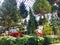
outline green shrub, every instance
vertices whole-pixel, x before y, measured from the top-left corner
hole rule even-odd
[[[56,30],[56,34],[59,35],[60,35],[60,26],[57,26]]]
[[[51,43],[52,39],[52,37],[50,36],[45,36],[44,39],[44,45],[47,45]]]
[[[45,45],[51,44],[60,43],[60,37],[57,37],[53,38],[50,36],[45,36],[44,39],[44,45]]]
[[[17,45],[43,45],[44,43],[44,38],[39,36],[34,37],[36,36],[31,36],[27,35],[23,37],[11,37],[7,36],[3,37],[0,41],[0,45],[12,45],[16,44]]]
[[[38,39],[38,45],[43,45],[44,43],[44,38],[39,36],[38,37],[37,41]]]
[[[60,37],[56,37],[58,38],[53,38],[53,41],[51,42],[56,43],[60,43]]]
[[[25,40],[24,37],[17,37],[16,40],[16,44],[19,45],[24,45],[25,44]]]
[[[28,45],[36,45],[36,41],[34,37],[32,37],[28,39],[27,42]]]
[[[12,45],[16,43],[15,40],[17,38],[11,37],[6,36],[4,37],[0,40],[0,45]]]
[[[45,24],[42,31],[44,33],[42,34],[48,35],[52,35],[53,34],[53,30],[51,29],[54,28],[47,23],[45,23]]]
[[[44,43],[44,38],[39,36],[36,36],[28,38],[27,43],[29,45],[43,45]]]
[[[2,34],[3,30],[3,28],[0,28],[0,34]]]

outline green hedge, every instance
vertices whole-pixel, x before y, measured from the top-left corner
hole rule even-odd
[[[60,43],[60,37],[56,37],[52,38],[51,36],[45,36],[44,39],[44,44],[49,45],[47,44],[51,44]]]
[[[36,35],[34,36],[30,36],[26,35],[23,37],[13,37],[5,36],[0,39],[0,45],[15,45],[13,44],[20,45],[45,45],[57,43],[60,43],[60,37],[54,38],[53,38],[50,36],[41,37]]]
[[[44,38],[39,36],[30,36],[26,35],[23,37],[13,37],[5,36],[0,39],[0,45],[15,45],[13,44],[20,45],[43,45],[44,41]]]

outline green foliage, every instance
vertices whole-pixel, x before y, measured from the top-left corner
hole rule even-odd
[[[25,18],[24,24],[26,27],[27,23],[26,19]]]
[[[59,0],[48,0],[51,5],[52,5],[57,1]]]
[[[57,12],[59,18],[60,16],[60,1],[58,4],[59,6]]]
[[[44,45],[44,38],[39,36],[37,37],[38,39],[37,38],[38,41],[38,45]]]
[[[34,11],[35,12],[40,13],[44,13],[52,11],[51,10],[51,6],[47,0],[36,0],[36,2],[35,2],[33,7]]]
[[[16,39],[15,41],[15,39],[17,38],[9,37],[6,36],[4,37],[0,40],[0,45],[11,45],[15,44]]]
[[[43,37],[37,36],[35,39],[35,36],[24,35],[26,36],[22,37],[15,37],[5,36],[0,39],[0,45],[15,45],[13,44],[20,45],[29,45],[27,44],[32,45],[46,45],[51,44],[60,43],[60,37],[56,37],[52,38],[50,35]]]
[[[51,36],[45,36],[44,39],[44,45],[49,45],[50,44],[52,40]]]
[[[59,23],[57,16],[53,15],[52,16],[51,20],[51,24],[53,27],[53,33],[56,34],[57,34],[58,23]]]
[[[27,12],[24,2],[23,1],[20,5],[19,9],[19,13],[22,15],[19,15],[23,18],[26,18],[28,14],[28,10]]]
[[[50,36],[45,36],[44,39],[44,43],[45,45],[52,44],[60,43],[60,37],[54,37],[54,38],[49,35]]]
[[[12,45],[16,44],[17,45],[29,45],[27,44],[32,45],[43,45],[44,41],[44,38],[39,36],[38,35],[36,39],[34,36],[25,35],[24,37],[15,37],[5,36],[0,39],[0,45]],[[39,41],[38,42],[38,40],[39,40]]]
[[[21,24],[19,27],[19,31],[17,32],[24,32],[25,30],[23,25]]]
[[[60,25],[58,25],[58,27],[56,29],[56,34],[60,36]]]
[[[32,45],[43,45],[44,43],[44,38],[39,36],[35,37],[36,35],[35,36],[28,38],[27,43],[27,44]]]
[[[57,6],[52,5],[52,12],[54,12],[59,8]]]
[[[39,23],[39,25],[43,25],[44,21],[45,20],[40,18]]]
[[[3,30],[3,28],[0,28],[0,34],[2,34]]]
[[[25,39],[23,38],[17,37],[16,40],[16,45],[24,45],[25,43]]]
[[[9,0],[10,3],[14,6],[18,5],[17,4],[16,0]]]
[[[10,24],[11,26],[12,21],[16,23],[18,22],[19,16],[18,18],[17,8],[17,4],[16,0],[12,1],[13,0],[4,0],[4,1],[1,8],[0,9],[2,11],[3,15],[3,19],[5,24]]]
[[[28,45],[36,45],[36,41],[34,37],[32,37],[28,39],[28,42],[27,40]]]
[[[52,35],[53,34],[53,30],[52,29],[54,28],[47,23],[45,23],[42,31],[45,35]]]
[[[47,21],[47,19],[45,17],[45,15],[43,19],[41,18],[40,18],[38,23],[40,24],[38,25],[44,25]]]
[[[52,15],[51,22],[51,24],[55,27],[59,26],[58,25],[58,23],[57,16]]]
[[[37,23],[33,14],[31,8],[29,14],[30,15],[30,19],[28,23],[27,30],[31,32],[29,33],[31,33],[35,32],[33,31],[37,29]]]

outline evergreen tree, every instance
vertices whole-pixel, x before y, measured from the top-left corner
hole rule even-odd
[[[36,31],[37,27],[37,23],[33,14],[31,9],[30,9],[29,14],[30,16],[30,20],[29,20],[27,28],[28,32],[33,33],[35,29]]]
[[[58,14],[59,19],[60,17],[60,2],[58,2],[59,7],[58,8],[58,13],[57,11]]]
[[[19,18],[17,11],[17,4],[16,0],[4,0],[4,1],[1,8],[0,9],[3,13],[4,17],[3,15],[4,25],[8,25],[6,24],[10,25],[16,25],[18,21],[18,16]],[[13,24],[13,23],[14,23],[15,24]]]
[[[55,35],[57,32],[56,28],[58,28],[58,21],[56,16],[52,15],[51,21],[52,27],[53,25],[53,31]]]
[[[9,0],[10,3],[14,6],[18,5],[17,4],[16,0]]]
[[[48,0],[50,4],[54,4],[57,0]]]
[[[36,0],[36,1],[33,6],[33,8],[35,13],[39,13],[43,14],[51,11],[51,6],[47,0]]]
[[[58,24],[58,20],[57,17],[52,15],[51,22],[51,23],[55,28]]]
[[[25,18],[24,24],[26,27],[27,23],[26,19]]]
[[[26,18],[28,14],[28,10],[27,12],[24,2],[23,1],[20,5],[19,9],[19,13],[20,13],[22,18]]]

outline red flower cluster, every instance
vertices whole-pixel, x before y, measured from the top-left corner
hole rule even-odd
[[[38,36],[44,37],[45,35],[39,32],[35,32],[35,34],[40,35]]]
[[[12,32],[14,33],[9,34],[9,36],[18,37],[18,36],[23,37],[25,35],[17,32]]]

